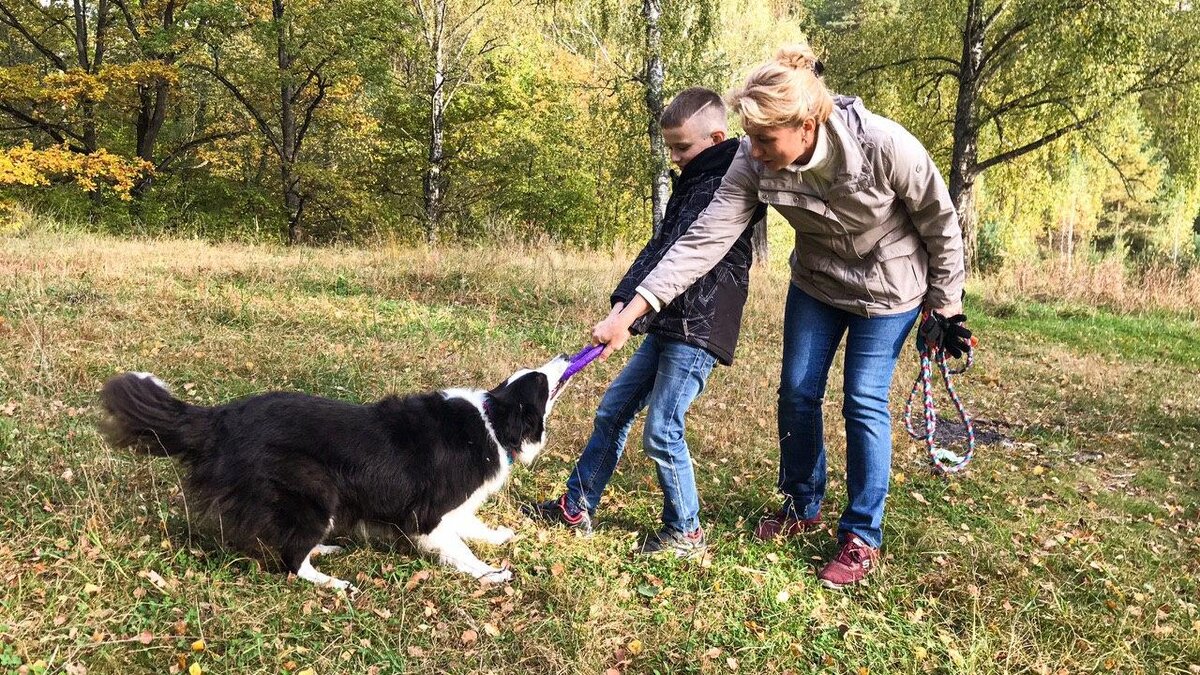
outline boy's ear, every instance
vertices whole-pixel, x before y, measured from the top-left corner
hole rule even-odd
[[[710,138],[714,146],[723,142],[727,139],[727,131],[718,129],[714,131],[710,134]]]

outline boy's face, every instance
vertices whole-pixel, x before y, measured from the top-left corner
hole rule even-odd
[[[681,171],[694,158],[704,150],[725,140],[727,133],[724,127],[714,129],[714,123],[708,115],[695,114],[680,127],[662,128],[663,138],[669,150],[671,160]]]

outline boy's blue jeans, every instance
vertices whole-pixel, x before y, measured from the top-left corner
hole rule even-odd
[[[838,536],[843,540],[851,533],[876,549],[882,544],[882,524],[889,483],[892,445],[889,391],[896,362],[919,312],[918,308],[899,314],[864,317],[824,304],[792,285],[789,289],[784,316],[784,348],[778,414],[780,441],[779,489],[784,494],[784,509],[799,519],[816,517],[826,491],[826,451],[824,442],[822,408],[830,366],[843,336],[847,334],[845,357],[843,415],[846,427],[848,504],[839,521]]]
[[[684,417],[691,404],[702,392],[716,359],[705,349],[651,334],[643,342],[605,393],[597,411],[592,434],[567,482],[567,503],[576,509],[594,512],[623,452],[629,430],[637,413],[648,406],[643,438],[643,450],[656,464],[659,482],[663,492],[663,523],[666,529],[689,534],[699,528],[699,503],[692,464],[684,435]]]

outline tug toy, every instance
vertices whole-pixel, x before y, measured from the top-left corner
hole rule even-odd
[[[559,380],[558,386],[562,386],[569,379],[580,371],[599,356],[605,348],[605,344],[597,344],[584,347],[581,351],[571,357],[570,364]]]
[[[551,393],[551,398],[557,397],[569,379],[580,371],[599,356],[605,348],[604,344],[585,346],[582,350],[570,358],[569,365],[555,385]]]

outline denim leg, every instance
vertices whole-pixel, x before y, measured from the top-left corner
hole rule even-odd
[[[813,518],[819,512],[826,486],[826,456],[823,433],[822,405],[831,364],[846,327],[848,313],[823,304],[791,284],[785,306],[782,368],[778,407],[778,426],[780,442],[779,488],[784,497],[783,509],[798,518]]]
[[[629,430],[637,413],[644,407],[654,385],[659,361],[659,342],[651,335],[646,338],[630,359],[622,371],[607,389],[597,410],[592,434],[567,481],[567,502],[575,509],[594,512],[623,452]]]
[[[891,418],[889,408],[890,385],[898,358],[919,312],[915,309],[902,314],[871,317],[853,317],[849,324],[846,352],[844,384],[845,397],[843,411],[846,425],[847,447],[847,481],[848,503],[839,523],[839,539],[853,533],[870,546],[878,548],[882,542],[882,524],[889,483],[892,448]]]
[[[663,492],[663,508],[662,519],[665,529],[688,534],[699,528],[699,502],[692,463],[685,437],[685,416],[691,404],[702,393],[716,358],[705,349],[674,340],[662,339],[657,373],[650,396],[643,438],[643,450],[656,464],[659,482]]]

